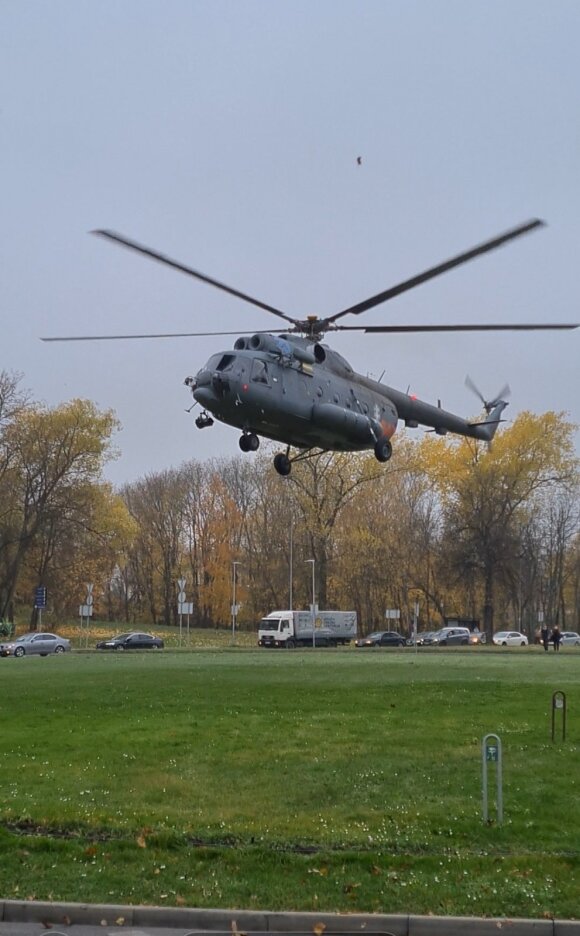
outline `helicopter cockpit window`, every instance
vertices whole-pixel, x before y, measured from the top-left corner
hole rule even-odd
[[[254,359],[252,364],[251,379],[254,382],[269,385],[269,378],[267,364],[266,362],[260,359]]]
[[[235,359],[235,355],[229,354],[224,354],[219,362],[216,366],[216,370],[221,372],[226,371],[230,369]]]

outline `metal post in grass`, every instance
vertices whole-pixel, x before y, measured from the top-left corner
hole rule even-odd
[[[483,806],[483,819],[486,823],[490,821],[489,817],[488,800],[488,763],[496,763],[496,821],[498,825],[502,823],[503,819],[503,800],[502,777],[502,745],[501,740],[497,734],[490,733],[484,736],[482,743],[482,784]]]
[[[551,721],[552,735],[552,741],[555,742],[555,733],[556,713],[561,710],[562,714],[562,741],[565,741],[566,727],[566,694],[562,691],[558,690],[553,692],[552,697],[552,717]]]

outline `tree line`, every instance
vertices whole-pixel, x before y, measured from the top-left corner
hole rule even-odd
[[[221,627],[230,623],[235,561],[239,626],[254,629],[262,616],[275,608],[308,607],[312,600],[312,558],[318,606],[357,610],[362,630],[386,628],[385,609],[400,610],[400,630],[409,631],[415,606],[419,607],[419,629],[433,629],[452,616],[477,620],[487,633],[504,626],[534,634],[540,615],[563,630],[580,628],[580,526],[579,465],[574,449],[575,428],[563,413],[521,414],[498,432],[492,446],[474,440],[426,435],[415,440],[401,432],[391,462],[380,466],[371,453],[322,453],[296,463],[287,479],[271,469],[271,453],[189,462],[161,472],[150,473],[116,490],[102,477],[106,463],[115,456],[116,416],[85,400],[74,400],[51,408],[30,400],[20,388],[20,376],[1,372],[0,377],[0,620],[17,616],[36,626],[32,597],[37,584],[48,587],[50,626],[76,615],[85,595],[84,582],[94,582],[95,614],[134,627],[178,624],[177,580],[185,578],[187,600],[193,604],[191,626]]]

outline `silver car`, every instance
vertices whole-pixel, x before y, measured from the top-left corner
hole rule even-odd
[[[576,646],[580,646],[580,634],[577,632],[566,631],[561,633],[561,643],[563,646],[568,645]]]
[[[3,644],[4,651],[9,650],[10,654],[16,657],[21,657],[25,655],[37,655],[46,656],[53,653],[62,653],[71,650],[71,641],[61,637],[53,633],[41,632],[32,632],[23,635],[9,644]]]

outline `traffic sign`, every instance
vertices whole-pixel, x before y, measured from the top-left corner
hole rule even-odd
[[[42,609],[46,608],[47,592],[47,588],[44,586],[40,586],[35,588],[34,595],[34,607],[37,609]]]

